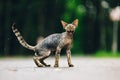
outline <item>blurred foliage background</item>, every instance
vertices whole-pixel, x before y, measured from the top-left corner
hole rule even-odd
[[[117,22],[118,30],[117,28],[118,33],[117,40],[117,48],[115,54],[119,55],[120,47],[120,36],[119,38],[120,30],[120,20],[116,21],[112,21],[109,16],[111,10],[118,6],[120,6],[120,0],[0,0],[0,55],[3,56],[25,55],[31,55],[35,54],[31,51],[26,49],[20,45],[11,29],[12,24],[14,21],[17,25],[17,27],[26,41],[27,42],[31,45],[36,45],[36,41],[38,37],[42,36],[45,37],[51,34],[55,33],[59,33],[64,31],[60,22],[62,20],[63,20],[69,23],[73,21],[75,18],[79,19],[79,25],[74,35],[74,43],[72,49],[72,54],[83,55],[96,55],[100,56],[102,54],[113,54],[112,50],[113,38],[113,32],[114,22]]]

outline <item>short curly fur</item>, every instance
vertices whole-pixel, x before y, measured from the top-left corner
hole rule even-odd
[[[66,48],[67,58],[68,63],[69,67],[73,67],[73,64],[71,62],[71,53],[70,49],[72,44],[73,34],[75,30],[78,25],[78,19],[75,20],[71,23],[69,24],[63,21],[61,21],[63,27],[66,31],[67,32],[53,34],[43,39],[38,43],[37,44],[36,46],[32,46],[30,45],[25,41],[16,27],[16,26],[15,22],[12,26],[12,29],[21,45],[28,49],[33,50],[35,53],[35,57],[34,55],[33,59],[35,63],[38,67],[42,67],[44,66],[49,67],[51,66],[47,64],[43,61],[47,58],[48,58],[53,51],[56,51],[55,59],[55,63],[54,67],[59,67],[59,60],[61,49],[65,47]]]

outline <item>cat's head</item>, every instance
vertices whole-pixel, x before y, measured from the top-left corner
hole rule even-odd
[[[66,31],[68,34],[73,35],[73,33],[74,33],[76,28],[78,25],[78,19],[75,19],[72,23],[68,23],[62,20],[61,21],[63,27]]]

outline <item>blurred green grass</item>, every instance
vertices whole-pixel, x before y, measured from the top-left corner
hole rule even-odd
[[[92,54],[78,53],[72,53],[72,57],[89,57],[102,58],[120,58],[120,52],[118,52],[115,54],[111,53],[113,52],[102,51],[98,51],[98,52]],[[0,58],[32,58],[34,56],[32,55],[28,55],[30,56],[26,55],[15,55],[13,56],[0,56]],[[61,54],[61,57],[66,57],[66,54]],[[49,57],[54,57],[55,55],[56,54],[52,55]]]
[[[118,52],[114,54],[115,53],[103,51],[99,51],[97,52],[92,56],[97,57],[106,57],[106,58],[108,57],[113,58],[111,57],[116,58],[120,58],[120,53]]]

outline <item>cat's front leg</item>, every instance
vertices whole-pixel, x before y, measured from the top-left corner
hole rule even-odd
[[[59,60],[60,56],[61,48],[58,47],[56,51],[55,58],[55,63],[54,67],[59,67]]]
[[[74,66],[71,61],[71,53],[70,49],[68,49],[66,50],[67,58],[67,59],[69,67],[74,67]]]

